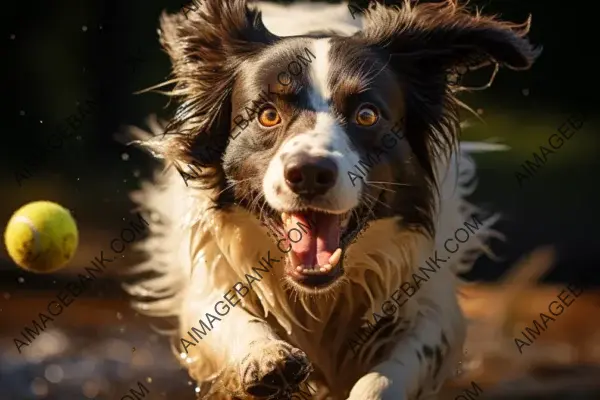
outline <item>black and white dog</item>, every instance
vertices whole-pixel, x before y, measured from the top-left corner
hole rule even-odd
[[[366,400],[375,399],[422,399],[436,392],[453,372],[461,356],[466,325],[457,301],[458,272],[466,272],[483,249],[495,217],[484,217],[463,198],[473,190],[474,165],[458,141],[460,102],[447,76],[465,65],[494,65],[527,70],[540,52],[525,39],[530,21],[517,25],[467,11],[451,1],[417,4],[407,1],[397,6],[371,5],[359,19],[345,4],[335,6],[246,4],[244,0],[203,0],[175,15],[162,15],[160,39],[174,66],[169,94],[179,108],[166,125],[157,124],[139,141],[171,167],[135,195],[135,201],[162,218],[152,226],[153,235],[141,245],[149,260],[134,269],[143,279],[128,288],[138,298],[135,307],[152,316],[178,318],[178,331],[173,337],[189,373],[211,398],[271,399],[304,398],[292,393],[311,391],[314,398]]]

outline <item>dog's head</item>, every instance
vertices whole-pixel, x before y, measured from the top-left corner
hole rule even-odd
[[[222,209],[238,204],[282,231],[285,238],[277,241],[280,250],[288,253],[285,274],[297,288],[325,289],[343,275],[342,254],[366,221],[396,216],[403,229],[411,229],[432,237],[437,206],[437,186],[436,165],[455,151],[459,127],[458,106],[447,80],[448,72],[477,60],[515,69],[528,69],[538,53],[525,38],[530,21],[517,25],[465,12],[452,1],[395,7],[372,6],[366,13],[364,29],[350,37],[318,32],[304,36],[278,37],[264,28],[259,11],[247,8],[245,0],[204,0],[197,11],[162,17],[161,41],[172,60],[176,85],[171,94],[179,98],[177,113],[166,129],[167,157],[185,164],[199,166],[197,187],[217,193],[215,204]]]

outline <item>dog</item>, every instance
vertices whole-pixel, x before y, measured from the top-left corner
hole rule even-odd
[[[486,248],[498,215],[487,214],[464,199],[474,190],[475,167],[466,146],[460,144],[459,89],[447,79],[462,67],[493,65],[519,71],[530,68],[542,50],[527,39],[531,20],[516,24],[471,12],[451,0],[434,3],[403,2],[394,6],[371,3],[357,19],[344,4],[327,6],[250,4],[242,0],[204,0],[178,13],[161,15],[160,42],[172,61],[173,78],[151,90],[166,86],[178,109],[167,122],[152,121],[149,132],[136,130],[136,143],[152,152],[166,167],[132,196],[135,202],[152,215],[151,234],[138,248],[147,258],[132,269],[132,280],[126,286],[138,311],[165,321],[174,320],[173,345],[192,378],[199,382],[199,397],[222,399],[275,399],[306,398],[307,390],[314,399],[420,399],[433,396],[454,372],[462,353],[466,324],[456,298],[462,281],[456,275],[467,271]],[[470,220],[476,220],[477,229],[461,234]],[[432,271],[425,283],[423,271]]]

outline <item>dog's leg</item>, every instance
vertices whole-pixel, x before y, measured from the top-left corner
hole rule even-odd
[[[240,307],[236,307],[223,320],[219,329],[202,340],[210,339],[206,344],[221,357],[221,372],[213,382],[208,398],[225,395],[242,399],[266,399],[285,398],[298,390],[300,384],[306,380],[312,371],[312,367],[304,352],[292,346],[279,338],[266,321],[253,316]],[[198,363],[204,362],[200,357]]]
[[[352,389],[348,400],[401,400],[425,398],[438,390],[444,381],[454,371],[461,356],[465,335],[465,322],[458,304],[453,285],[448,283],[455,277],[450,275],[440,279],[437,285],[430,281],[428,288],[423,287],[420,291],[428,291],[420,298],[428,301],[422,303],[413,329],[408,335],[395,345],[389,357],[356,382]]]
[[[233,345],[232,357],[234,370],[239,380],[239,387],[245,393],[259,398],[284,397],[296,391],[301,383],[307,378],[312,369],[311,365],[304,352],[292,346],[278,337],[264,320],[247,315],[247,320],[244,324],[239,320],[235,320],[235,326],[231,331],[239,338]]]

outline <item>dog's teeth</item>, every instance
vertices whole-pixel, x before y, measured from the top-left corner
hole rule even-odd
[[[338,263],[341,257],[342,253],[342,249],[340,248],[339,248],[330,256],[329,260],[328,260],[332,267],[335,267]]]
[[[291,218],[291,216],[285,212],[282,212],[281,214],[281,218],[284,225],[288,225],[289,222]]]
[[[296,269],[297,272],[303,272],[303,270],[304,270],[302,266],[297,266]]]

